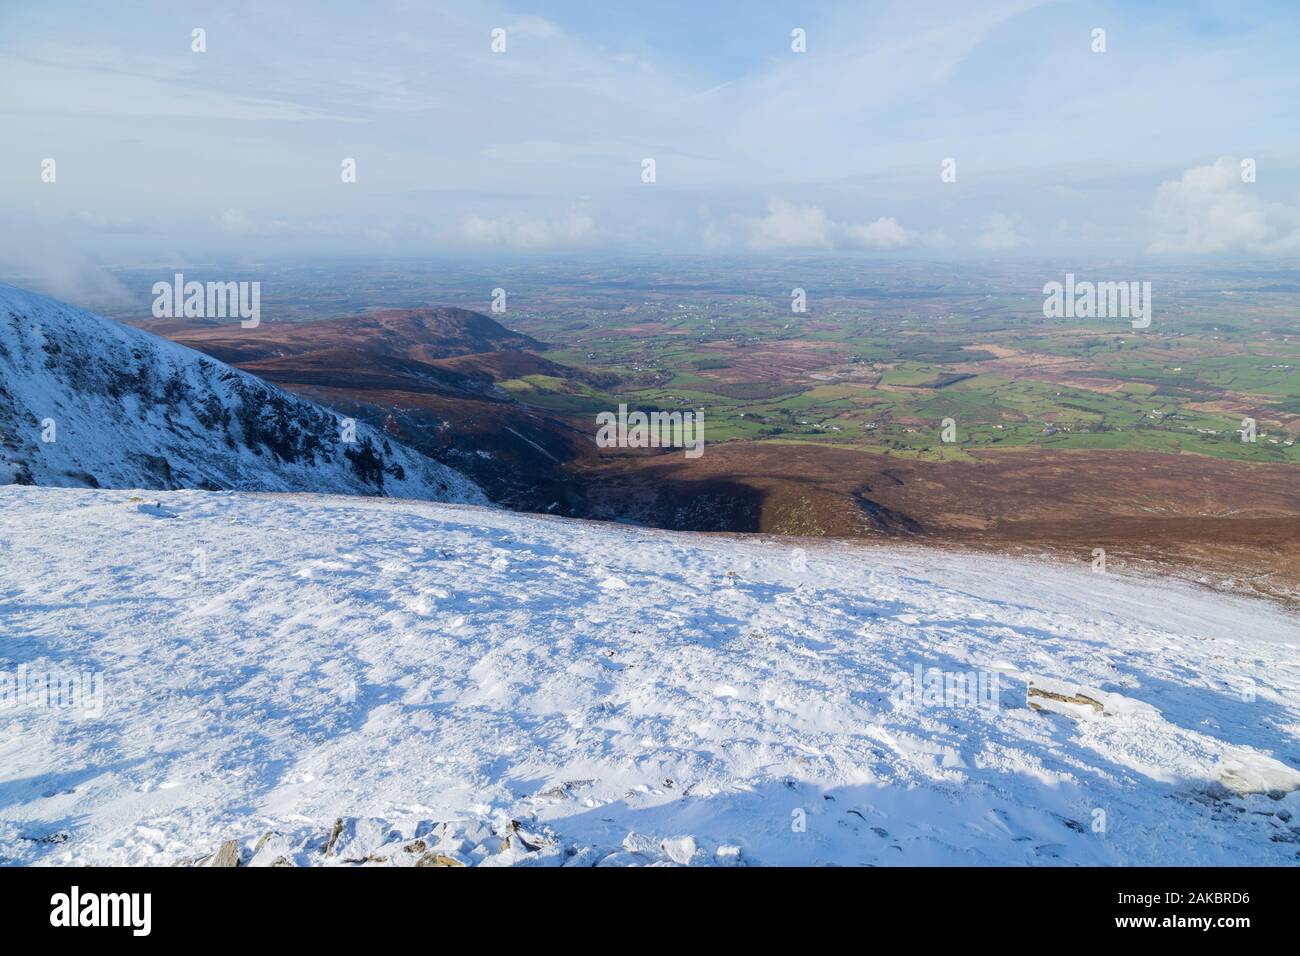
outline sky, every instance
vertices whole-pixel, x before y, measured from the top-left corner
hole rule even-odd
[[[837,253],[879,256],[1000,257],[1059,255],[1277,258],[1300,254],[1300,5],[1293,2],[1048,2],[1044,0],[861,2],[450,3],[410,2],[76,2],[4,0],[0,14],[0,271],[193,262],[223,256],[591,253]],[[805,53],[791,48],[796,28],[806,35]],[[342,181],[348,159],[355,160],[356,182]],[[491,49],[497,29],[504,30],[505,52]],[[195,51],[194,30],[203,29],[206,51]],[[654,182],[643,181],[645,160],[654,160]]]

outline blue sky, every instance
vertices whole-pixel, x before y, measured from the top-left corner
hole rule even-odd
[[[13,270],[35,262],[176,263],[230,255],[592,252],[827,252],[889,256],[1145,255],[1278,257],[1300,253],[1300,5],[1293,3],[1042,2],[1038,0],[872,3],[413,3],[68,3],[9,0],[0,8],[0,213],[11,226],[0,239],[0,266]],[[791,52],[790,31],[807,30],[807,53]],[[507,52],[491,52],[490,33],[505,28]],[[190,50],[195,27],[207,31],[207,53]],[[357,162],[356,183],[339,178],[345,157]],[[1091,51],[1093,29],[1106,30],[1106,53]],[[656,182],[640,181],[645,157],[656,160]],[[941,163],[955,159],[956,182],[941,181]],[[1256,182],[1241,181],[1244,159],[1256,161]],[[45,159],[56,160],[55,182],[40,179]]]

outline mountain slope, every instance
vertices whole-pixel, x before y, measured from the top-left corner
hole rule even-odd
[[[567,513],[579,487],[568,465],[592,456],[596,451],[586,415],[579,421],[518,403],[498,382],[535,375],[582,380],[590,376],[539,357],[527,349],[544,347],[542,342],[504,327],[490,317],[456,307],[406,310],[389,309],[342,318],[301,322],[266,322],[254,330],[241,330],[237,323],[189,319],[152,321],[142,327],[239,367],[300,396],[365,420],[384,423],[385,430],[412,448],[468,476],[494,501],[523,510],[559,509]]]
[[[404,447],[360,422],[349,437],[340,416],[187,348],[41,296],[0,283],[0,483],[158,489],[186,488],[329,492],[483,502],[481,491],[463,476]]]
[[[209,857],[227,840],[246,863],[286,865],[541,864],[1290,864],[1300,849],[1300,626],[1276,607],[1157,579],[1131,579],[1052,564],[847,543],[808,544],[660,532],[456,505],[334,497],[162,492],[160,508],[140,505],[120,491],[0,487],[0,676],[101,674],[102,710],[20,704],[0,711],[0,862],[170,864]],[[907,692],[917,668],[926,676],[925,694]],[[978,677],[966,695],[955,677]]]
[[[346,318],[262,324],[253,335],[233,323],[185,320],[163,320],[146,324],[145,328],[234,364],[271,358],[303,356],[318,352],[361,347],[374,354],[420,362],[453,356],[509,350],[542,349],[546,346],[532,337],[510,330],[486,315],[454,306],[418,309],[386,309]]]

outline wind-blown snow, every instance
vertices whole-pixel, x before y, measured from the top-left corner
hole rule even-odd
[[[366,424],[356,423],[354,440],[345,441],[342,417],[195,351],[48,298],[0,283],[0,483],[117,488],[193,488],[347,493],[486,503],[481,490],[463,475],[406,448]]]
[[[0,856],[11,862],[168,864],[211,857],[224,842],[243,863],[358,865],[677,862],[739,864],[1295,864],[1300,846],[1300,627],[1280,608],[1185,586],[968,554],[828,544],[799,553],[779,541],[675,534],[515,514],[477,507],[377,499],[170,492],[139,501],[120,491],[0,488],[0,672],[104,672],[104,710],[98,717],[29,704],[0,711]],[[912,669],[999,673],[999,707],[933,706],[891,693]]]

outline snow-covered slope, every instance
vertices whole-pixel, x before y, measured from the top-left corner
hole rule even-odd
[[[1283,610],[1188,587],[986,557],[830,544],[800,552],[781,542],[664,533],[452,505],[375,499],[171,492],[142,503],[121,492],[9,487],[0,491],[0,679],[102,672],[102,713],[89,693],[64,710],[27,703],[0,712],[0,859],[22,863],[172,863],[212,857],[266,865],[563,864],[675,862],[741,864],[1296,864],[1300,841],[1300,627]],[[972,699],[907,693],[914,667],[999,678]]]
[[[465,477],[406,448],[368,426],[357,423],[354,436],[345,436],[340,416],[192,350],[39,295],[0,283],[0,483],[117,488],[190,488],[325,492],[484,502],[481,491]]]

